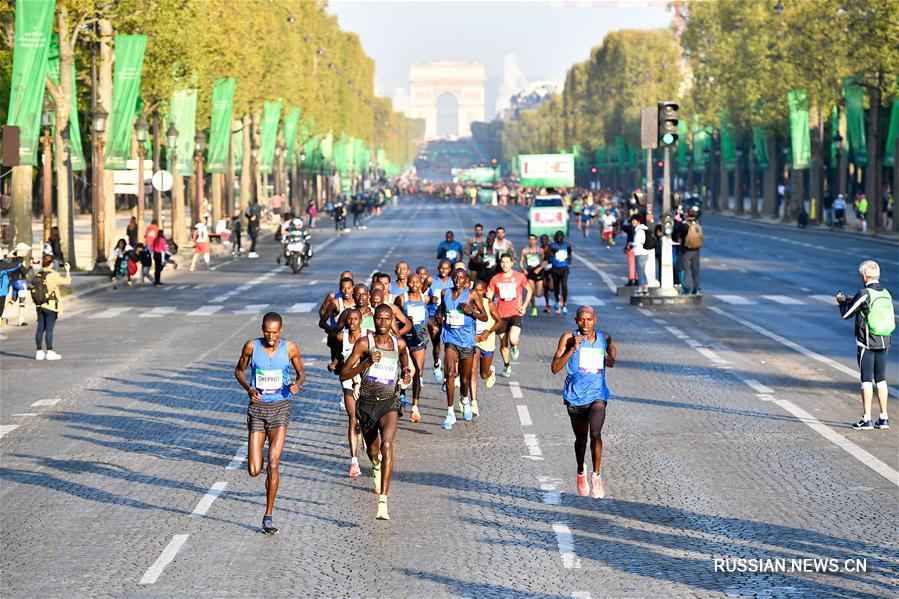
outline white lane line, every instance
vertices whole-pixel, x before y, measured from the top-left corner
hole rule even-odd
[[[531,426],[533,423],[526,405],[517,405],[516,407],[518,414],[521,426]]]
[[[529,453],[528,457],[533,460],[543,460],[543,455],[536,434],[524,434],[524,440]]]
[[[140,315],[140,318],[160,318],[172,313],[176,312],[177,309],[174,307],[162,307],[158,306],[153,308],[153,309]]]
[[[590,262],[582,257],[578,254],[574,254],[574,259],[577,260],[599,275],[607,286],[613,293],[617,292],[617,285],[609,274],[600,269]]]
[[[802,305],[805,303],[800,300],[791,297],[780,295],[762,295],[761,297],[782,305]]]
[[[741,379],[743,383],[750,387],[754,390],[759,394],[771,394],[775,391],[764,385],[755,379]]]
[[[223,306],[211,305],[206,305],[198,308],[189,314],[191,316],[209,316],[221,310]]]
[[[644,308],[638,308],[637,310],[642,314],[647,317],[652,317],[653,313],[649,310]]]
[[[676,327],[666,326],[665,328],[672,334],[680,339],[686,339],[689,337],[684,332]]]
[[[211,507],[213,502],[220,496],[221,496],[226,488],[228,483],[224,481],[219,481],[214,483],[208,492],[201,499],[191,514],[191,516],[201,516],[206,514]]]
[[[562,492],[558,489],[558,485],[562,482],[560,479],[543,476],[538,476],[537,479],[540,484],[540,488],[543,492],[541,498],[544,503],[550,505],[560,505]]]
[[[752,322],[735,316],[724,310],[716,307],[710,307],[711,310],[769,338],[789,348],[826,365],[844,374],[854,377],[859,376],[857,371],[842,364],[806,348]],[[899,390],[893,387],[888,387],[890,396],[899,397]]]
[[[11,425],[0,425],[0,438],[1,438],[10,433],[19,427],[18,423]]]
[[[605,306],[604,300],[592,295],[576,295],[569,298],[569,303],[573,305]]]
[[[210,300],[209,299],[210,303],[222,303],[237,293],[235,289]]]
[[[571,593],[571,599],[593,599],[589,591],[576,591]]]
[[[190,285],[176,285],[178,286],[174,286],[173,289],[180,290],[184,290],[190,287]]]
[[[553,522],[552,527],[556,537],[559,552],[562,558],[562,562],[565,568],[570,569],[577,569],[581,568],[581,563],[574,550],[574,543],[572,534],[567,524],[563,522]]]
[[[233,311],[233,314],[260,314],[263,310],[269,306],[269,304],[249,304],[244,307],[238,310]]]
[[[667,320],[660,318],[653,318],[653,319],[655,323],[665,325],[667,322]]]
[[[129,311],[132,307],[111,307],[90,316],[89,315],[89,319],[101,319],[112,318]]]
[[[11,415],[14,417],[31,417],[38,416],[38,413],[15,413]]]
[[[774,397],[772,395],[768,394],[759,393],[755,395],[759,400],[764,401],[773,401]]]
[[[49,399],[45,399],[36,401],[31,404],[30,407],[47,407],[52,406],[56,404],[62,400],[59,398],[53,398]]]
[[[808,296],[810,300],[811,299],[819,301],[830,304],[834,307],[837,307],[837,304],[834,295],[818,294],[813,294]]]
[[[509,387],[513,398],[518,399],[523,397],[520,387],[519,382],[509,382]]]
[[[233,458],[226,467],[226,470],[232,470],[240,468],[243,462],[247,458],[248,447],[246,442],[239,447],[235,453]]]
[[[235,290],[240,291],[244,291],[249,290],[252,285],[248,283],[246,283],[242,285],[235,288]]]
[[[723,364],[727,362],[710,349],[703,347],[695,347],[696,351],[703,355],[711,361],[719,364]]]
[[[308,282],[308,285],[312,286],[318,284],[318,280],[313,280]]]
[[[232,259],[227,260],[216,265],[210,267],[210,270],[214,271],[221,267],[226,265],[236,260],[236,258],[232,258]]]
[[[753,305],[757,303],[756,301],[748,299],[742,296],[734,295],[713,295],[713,297],[721,301],[734,305]]]
[[[172,539],[162,552],[155,562],[149,567],[139,582],[141,585],[154,584],[162,573],[164,569],[175,557],[185,544],[189,535],[185,534],[174,535]]]
[[[307,313],[312,311],[316,306],[316,304],[311,302],[303,302],[299,303],[296,303],[285,311],[288,313]]]

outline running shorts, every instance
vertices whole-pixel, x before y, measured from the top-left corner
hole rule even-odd
[[[526,274],[527,279],[535,282],[543,280],[545,276],[543,271],[537,272],[531,271],[533,270],[528,270]]]
[[[585,420],[589,420],[590,412],[594,403],[601,402],[607,405],[607,400],[597,400],[585,405],[574,406],[566,402],[565,404],[570,418],[572,419]]]
[[[857,346],[857,359],[860,370],[860,379],[862,383],[870,383],[875,384],[886,380],[886,369],[888,349],[874,350]]]
[[[474,354],[474,347],[462,347],[458,345],[451,343],[445,342],[444,344],[445,348],[452,348],[456,351],[458,355],[460,360],[469,359],[473,358]]]
[[[372,399],[363,397],[359,397],[356,403],[356,418],[362,430],[371,430],[376,428],[378,423],[383,416],[391,412],[395,412],[400,413],[402,406],[399,397],[383,399]]]
[[[509,317],[502,319],[504,320],[503,325],[495,331],[498,334],[504,333],[508,331],[510,327],[514,326],[522,329],[522,316],[518,315],[514,316]]]
[[[250,403],[247,408],[247,422],[248,432],[268,432],[277,428],[288,426],[291,420],[292,406],[290,399],[285,399],[280,401],[268,403],[260,402],[254,403]]]

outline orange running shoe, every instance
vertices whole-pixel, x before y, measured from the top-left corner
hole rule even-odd
[[[361,472],[361,469],[358,462],[351,462],[349,470],[349,476],[353,478],[360,476]]]
[[[592,473],[592,495],[594,499],[601,499],[605,497],[605,491],[601,475],[597,473]]]
[[[412,422],[416,422],[420,421],[421,418],[418,406],[413,406],[412,411],[410,415],[410,419]]]
[[[590,491],[588,483],[586,473],[577,473],[577,488],[578,494],[582,497],[588,496]]]

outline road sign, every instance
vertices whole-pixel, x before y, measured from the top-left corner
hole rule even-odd
[[[654,149],[658,147],[658,129],[659,125],[658,120],[658,111],[657,107],[643,107],[641,110],[641,149]]]
[[[537,154],[535,155],[519,155],[520,173],[520,185],[527,187],[574,187],[574,154]]]
[[[138,191],[138,160],[128,160],[126,163],[126,169],[113,171],[114,194],[128,194],[137,195]],[[144,159],[144,183],[150,180],[152,172],[153,164],[152,160]]]
[[[172,174],[165,170],[160,170],[153,174],[152,179],[151,178],[154,189],[163,192],[169,191],[173,185],[173,178]]]

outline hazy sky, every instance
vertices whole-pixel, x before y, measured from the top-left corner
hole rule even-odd
[[[562,80],[567,69],[573,64],[588,58],[590,49],[601,42],[607,32],[627,28],[656,28],[669,26],[670,18],[665,1],[648,0],[644,1],[549,2],[537,1],[517,2],[429,1],[330,0],[330,11],[338,17],[341,28],[358,33],[366,53],[376,61],[376,84],[381,94],[390,96],[395,87],[408,88],[409,66],[415,63],[445,60],[482,63],[485,67],[488,79],[487,114],[492,116],[495,97],[502,73],[503,56],[516,52],[520,66],[530,81],[546,79]]]

